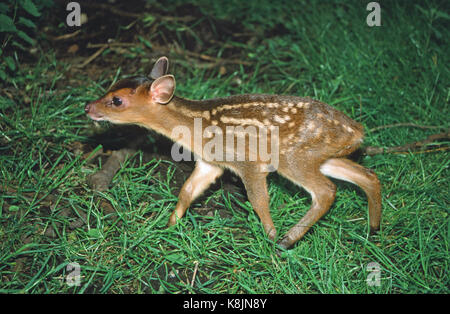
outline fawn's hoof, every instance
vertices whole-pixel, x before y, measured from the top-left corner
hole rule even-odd
[[[274,238],[275,240],[277,234],[276,229],[272,226],[264,226],[265,231],[267,235],[270,240],[274,241]]]
[[[285,250],[289,249],[292,245],[293,244],[291,240],[288,237],[284,237],[282,240],[277,242],[278,247],[280,247],[280,248]]]
[[[370,226],[370,230],[369,234],[372,235],[374,235],[378,233],[380,228],[379,227],[379,226],[376,227]]]
[[[286,243],[285,239],[282,240],[277,242],[276,253],[279,257],[282,257],[283,252],[289,249],[290,245],[287,243]]]

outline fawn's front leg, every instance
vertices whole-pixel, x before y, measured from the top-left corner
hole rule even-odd
[[[223,169],[217,166],[212,165],[201,160],[198,160],[195,167],[194,171],[184,184],[179,194],[179,199],[175,209],[171,216],[169,220],[169,226],[174,225],[178,219],[182,218],[190,204],[195,199],[211,184],[223,173]]]
[[[254,210],[259,217],[263,225],[265,231],[269,238],[269,239],[274,240],[276,236],[276,230],[273,222],[271,216],[269,209],[269,197],[266,179],[268,172],[260,172],[259,167],[253,171],[248,170],[241,174],[241,178],[245,186],[247,193],[248,198]]]

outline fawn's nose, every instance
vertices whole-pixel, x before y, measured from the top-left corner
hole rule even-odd
[[[88,104],[90,103],[86,104],[84,109],[85,113],[89,113],[90,109],[90,104]]]

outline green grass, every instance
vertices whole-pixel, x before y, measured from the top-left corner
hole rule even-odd
[[[92,141],[92,122],[84,116],[83,104],[101,95],[120,69],[112,68],[95,81],[80,73],[85,85],[73,87],[67,77],[68,65],[60,61],[50,51],[35,64],[18,70],[11,88],[13,97],[0,95],[0,292],[5,293],[187,293],[449,293],[449,160],[447,151],[430,153],[388,154],[362,158],[361,163],[377,173],[383,185],[383,215],[381,232],[373,237],[367,234],[367,202],[364,194],[353,185],[339,182],[336,200],[329,213],[316,224],[294,248],[278,256],[273,243],[268,240],[242,189],[230,193],[222,180],[191,207],[177,226],[165,228],[177,200],[175,185],[180,164],[156,159],[144,163],[142,153],[129,160],[115,176],[108,192],[93,192],[85,181],[100,167],[99,162],[89,163],[75,143],[81,143],[93,148],[99,144]],[[363,124],[367,130],[385,124],[408,122],[449,127],[449,69],[448,16],[442,14],[444,2],[434,1],[418,4],[407,1],[382,1],[382,26],[370,28],[364,23],[368,12],[362,2],[305,3],[260,1],[257,7],[239,1],[223,7],[199,1],[204,14],[225,19],[232,16],[247,29],[260,33],[252,44],[245,45],[230,37],[225,44],[240,52],[243,60],[252,62],[252,66],[228,66],[226,74],[219,74],[219,69],[207,70],[174,61],[169,71],[177,77],[177,95],[197,99],[241,93],[273,93],[311,96],[331,104]],[[309,209],[311,199],[306,192],[276,175],[270,175],[271,213],[280,237]],[[390,128],[366,134],[366,145],[393,146],[424,138],[437,130]],[[71,287],[64,282],[70,273],[66,266],[74,261],[80,265],[81,285]],[[381,278],[379,286],[369,286],[367,264],[378,262]],[[225,46],[209,46],[203,53],[219,57],[227,52]],[[269,36],[262,34],[279,25],[284,25],[280,31]],[[209,215],[201,211],[205,204],[213,209]],[[174,32],[182,38],[184,30],[173,26]],[[249,15],[240,6],[254,10]],[[62,79],[64,88],[55,88]],[[132,75],[123,67],[120,73]]]

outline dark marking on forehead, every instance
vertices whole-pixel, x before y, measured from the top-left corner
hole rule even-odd
[[[139,86],[145,83],[152,82],[149,78],[141,76],[135,76],[127,78],[118,81],[110,88],[108,92],[114,92],[118,90],[126,88],[135,89]]]

